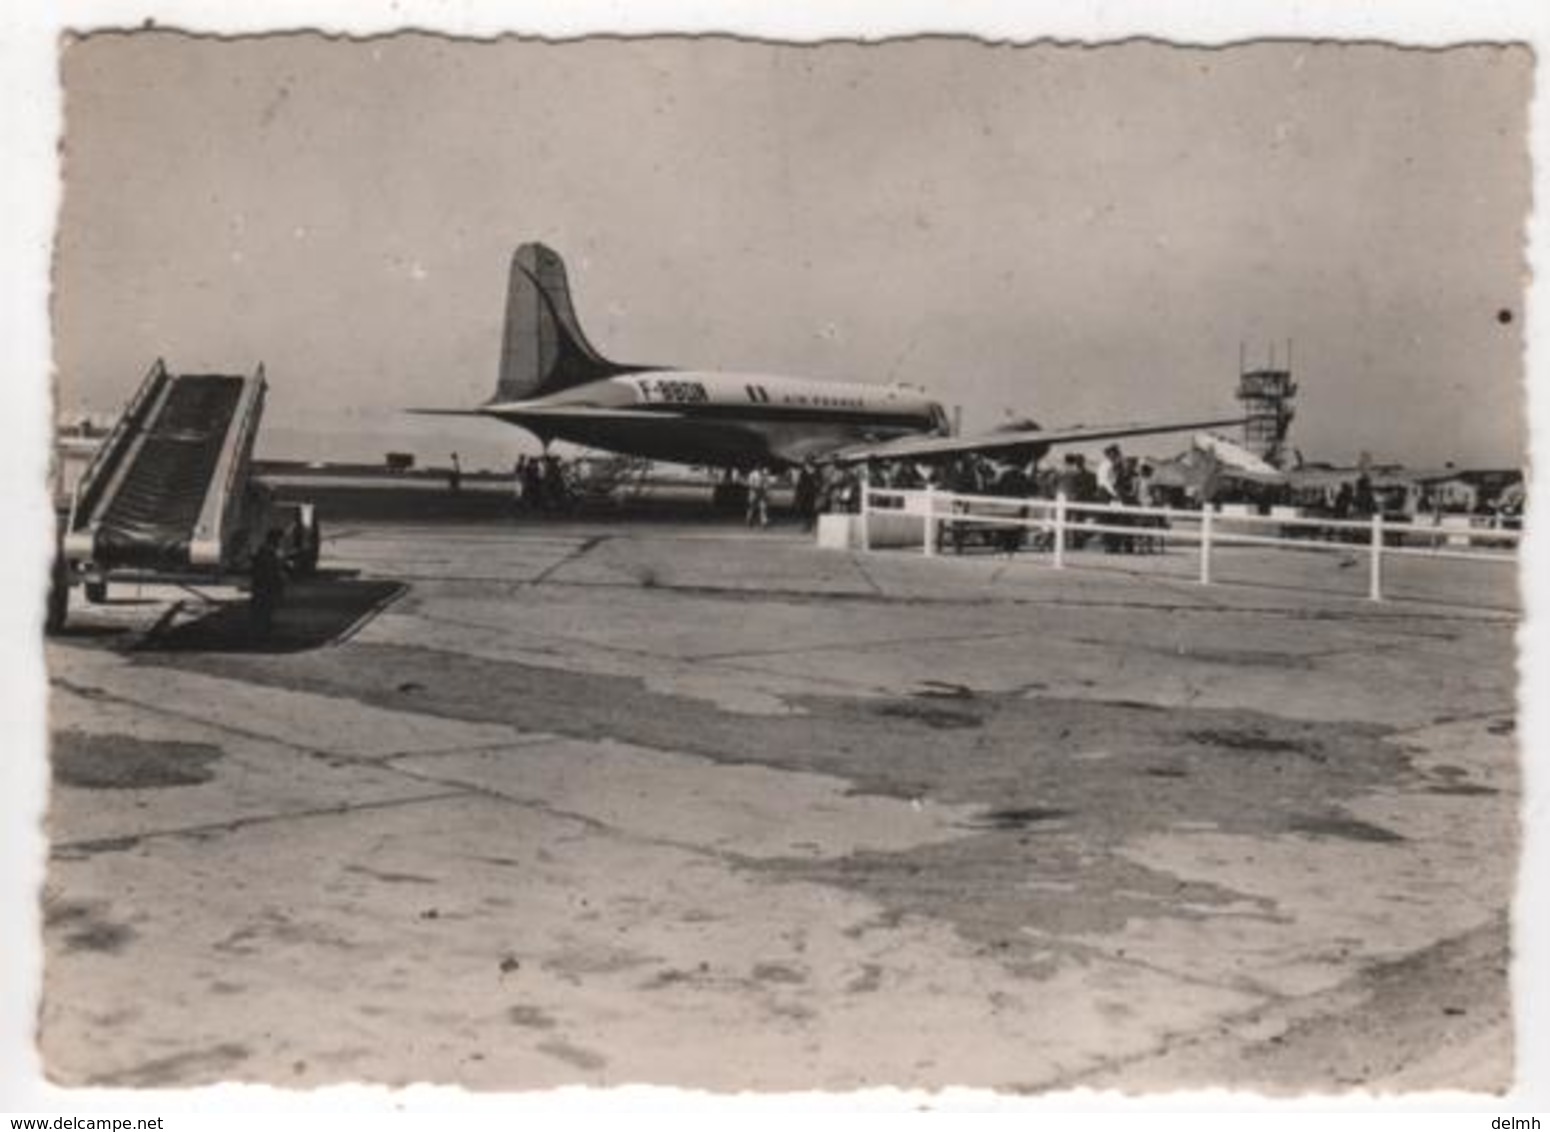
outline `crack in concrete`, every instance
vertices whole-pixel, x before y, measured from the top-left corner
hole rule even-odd
[[[1434,730],[1435,728],[1463,724],[1493,722],[1504,718],[1515,719],[1520,708],[1517,701],[1503,703],[1494,708],[1459,714],[1449,714],[1412,725],[1396,727],[1391,731],[1391,738],[1398,739]],[[1510,734],[1502,737],[1512,738]]]
[[[90,700],[101,700],[146,711],[152,714],[200,726],[252,741],[276,745],[300,753],[342,758],[348,757],[318,748],[306,746],[275,736],[230,724],[155,702],[145,701],[95,685],[79,684],[66,677],[53,676],[49,681],[51,685]]]
[[[582,824],[593,831],[626,842],[640,842],[694,853],[733,867],[746,867],[755,862],[735,852],[667,838],[659,838],[622,830],[587,815],[454,778],[440,777],[396,764],[401,760],[423,756],[436,757],[506,750],[514,746],[536,745],[568,737],[545,734],[524,736],[508,742],[440,749],[426,752],[406,751],[367,756],[323,751],[119,694],[93,686],[80,685],[58,676],[50,682],[87,698],[103,699],[204,726],[250,740],[269,743],[307,755],[321,754],[339,763],[374,768],[417,782],[449,788],[447,793],[404,800],[404,804],[465,796],[479,796]],[[299,817],[321,816],[396,804],[388,802],[297,811],[151,832],[109,840],[131,844],[145,838],[234,830],[242,826]],[[53,850],[89,851],[103,843],[103,838],[55,843]]]
[[[1484,608],[1446,611],[1417,603],[1415,608],[1399,608],[1403,599],[1393,599],[1387,609],[1354,608],[1334,610],[1228,604],[1225,599],[1189,589],[1195,600],[1184,602],[1076,598],[1053,596],[1024,597],[1002,591],[974,596],[945,596],[852,590],[822,592],[695,583],[659,583],[652,587],[658,593],[690,597],[723,596],[734,598],[756,597],[762,601],[780,601],[802,605],[822,605],[845,601],[930,606],[1037,606],[1061,608],[1182,613],[1192,612],[1277,618],[1290,621],[1366,623],[1406,626],[1413,621],[1458,622],[1514,629],[1521,617],[1514,611]],[[639,583],[601,580],[550,580],[546,586],[585,589],[640,589]],[[1351,597],[1352,606],[1369,604],[1364,598]],[[458,580],[511,581],[460,576]],[[1175,583],[1165,588],[1179,589],[1196,583]],[[1147,581],[1156,584],[1158,579],[1145,575]]]
[[[1480,925],[1396,957],[1391,955],[1365,964],[1335,985],[1301,995],[1265,991],[1263,1002],[1217,1018],[1206,1028],[1167,1035],[1151,1049],[1105,1059],[1085,1069],[1045,1079],[1034,1086],[1040,1090],[1074,1089],[1109,1080],[1135,1067],[1192,1052],[1203,1052],[1225,1041],[1238,1045],[1280,1045],[1292,1032],[1354,1015],[1372,1015],[1374,998],[1382,994],[1386,980],[1415,985],[1433,983],[1436,989],[1446,989],[1448,979],[1416,980],[1412,969],[1444,960],[1454,952],[1464,952],[1480,944],[1483,934],[1505,929],[1504,917],[1497,916]],[[1271,1030],[1275,1031],[1263,1039],[1242,1038],[1244,1029]],[[1347,1083],[1362,1084],[1360,1077]]]
[[[476,795],[582,824],[595,832],[626,841],[637,841],[694,852],[732,865],[748,862],[737,854],[669,839],[630,834],[589,816],[458,779],[436,776],[395,764],[400,760],[418,757],[441,757],[501,750],[553,741],[555,735],[529,735],[513,742],[367,756],[325,752],[154,704],[148,703],[95,687],[77,685],[64,678],[54,678],[50,682],[89,698],[106,699],[253,740],[270,743],[305,754],[325,753],[329,758],[345,764],[375,768],[416,782],[448,788],[445,792],[401,800],[340,806],[234,819],[229,821],[158,830],[107,840],[132,844],[147,838],[229,831],[245,826],[298,818],[319,816]],[[54,843],[51,854],[61,851],[92,851],[104,843],[104,838]]]
[[[875,595],[882,597],[886,596],[885,592],[864,566],[860,555],[853,553],[849,557],[855,571],[867,585]]]
[[[344,803],[334,806],[247,816],[216,822],[146,831],[115,838],[97,838],[54,842],[50,851],[51,857],[68,856],[74,853],[99,851],[109,845],[123,849],[146,840],[238,831],[243,828],[295,820],[349,814],[422,804],[466,796],[472,790],[464,788],[442,793],[353,804]]]
[[[397,769],[387,765],[395,760],[420,757],[437,758],[469,754],[478,754],[500,752],[516,748],[540,745],[555,741],[557,736],[546,731],[526,734],[517,734],[512,739],[488,743],[459,745],[422,750],[414,749],[396,751],[386,754],[365,756],[357,755],[330,755],[330,757],[360,765],[391,769]]]
[[[521,631],[524,638],[540,642],[568,645],[649,660],[659,663],[664,659],[661,653],[642,648],[601,642],[584,638],[537,630],[524,625]],[[472,621],[442,613],[433,613],[421,610],[403,615],[439,625],[487,632],[500,631],[501,627],[492,625],[487,621]],[[451,652],[429,646],[406,645],[403,647],[422,648],[428,652]]]
[[[1222,990],[1259,996],[1268,1003],[1288,997],[1265,984],[1245,976],[1227,980],[1219,980],[1177,971],[1164,965],[1146,961],[1093,944],[1085,943],[1025,925],[1021,929],[1022,933],[1038,941],[1042,946],[1081,959],[1110,962],[1146,971],[1185,985],[1211,990]],[[1252,1009],[1263,1009],[1263,1002]]]
[[[983,641],[1008,640],[1034,636],[1034,630],[998,630],[953,634],[928,634],[913,636],[862,639],[850,638],[840,641],[759,650],[755,649],[721,652],[690,654],[680,659],[690,663],[708,662],[717,663],[726,660],[738,660],[854,650],[871,650],[898,646],[925,645]],[[1040,640],[1049,639],[1050,635],[1038,634]]]
[[[415,781],[452,788],[464,795],[476,796],[544,814],[559,820],[575,822],[600,835],[619,841],[673,849],[717,861],[731,868],[748,868],[757,865],[757,861],[729,850],[621,829],[589,815],[556,806],[540,799],[517,796],[484,784],[467,782],[454,777],[443,777],[393,765],[389,769]]]
[[[538,574],[524,583],[529,586],[538,586],[544,584],[551,575],[563,568],[582,559],[598,546],[614,537],[609,534],[588,537],[558,560],[552,563]]]
[[[388,765],[394,760],[415,757],[434,757],[502,750],[552,741],[556,737],[549,733],[513,733],[511,738],[489,743],[460,744],[445,748],[404,749],[366,756],[333,751],[299,744],[287,739],[172,708],[160,703],[145,701],[97,686],[78,684],[64,677],[51,677],[49,683],[87,699],[103,700],[185,722],[192,722],[206,728],[251,741],[275,745],[307,756],[322,756],[338,762],[390,770],[398,769]],[[441,719],[445,716],[428,715],[424,718]],[[348,699],[349,704],[360,704],[360,700]],[[406,711],[411,715],[425,714]]]
[[[1002,631],[989,630],[946,635],[935,634],[828,642],[788,647],[685,654],[669,658],[676,662],[691,665],[710,663],[737,671],[770,676],[769,671],[755,667],[724,665],[725,661],[746,660],[794,655],[888,648],[903,646],[1014,640],[1035,635],[1031,630]],[[643,648],[613,644],[524,628],[524,635],[543,641],[571,645],[660,662],[662,654]],[[1406,641],[1386,641],[1364,646],[1355,645],[1297,654],[1299,662],[1336,656],[1402,652],[1406,647]],[[487,630],[490,624],[419,611],[406,615],[448,626]],[[1104,642],[1070,634],[1038,633],[1039,640],[1098,645]],[[886,690],[865,682],[850,681],[849,686],[879,690]],[[1200,611],[1233,614],[1245,611],[1233,609]],[[1443,640],[1452,640],[1450,636],[1439,634],[1419,634]],[[1172,607],[1175,612],[1193,612],[1183,607]],[[1113,608],[1128,609],[1137,607],[1127,604]]]

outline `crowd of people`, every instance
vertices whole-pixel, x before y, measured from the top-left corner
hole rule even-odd
[[[960,496],[1052,501],[1061,496],[1071,505],[1100,504],[1120,507],[1194,509],[1207,500],[1246,504],[1268,514],[1271,507],[1296,505],[1310,515],[1353,521],[1381,514],[1412,519],[1461,510],[1444,489],[1421,482],[1375,484],[1367,473],[1296,490],[1288,483],[1243,482],[1227,477],[1217,484],[1182,483],[1176,474],[1161,476],[1155,466],[1110,443],[1094,463],[1076,451],[1046,462],[1000,461],[976,452],[933,462],[875,460],[863,466],[806,462],[793,468],[752,467],[741,473],[724,472],[723,487],[733,490],[749,527],[766,527],[783,512],[774,503],[775,490],[790,488],[788,514],[805,530],[813,530],[820,514],[858,512],[865,488],[903,490],[933,488]],[[575,472],[556,454],[518,457],[512,475],[514,505],[520,510],[543,513],[570,512],[579,498]],[[1161,548],[1160,516],[1077,512],[1071,514],[1072,525],[1134,526],[1137,534],[1100,533],[1102,545],[1111,552],[1142,553]],[[1472,497],[1464,509],[1511,526],[1521,522],[1523,492],[1520,482],[1494,494]],[[455,452],[448,473],[449,490],[459,492],[464,474]],[[1087,541],[1079,528],[1072,534],[1077,546]]]
[[[791,487],[790,513],[806,531],[814,529],[819,514],[833,512],[854,512],[860,510],[861,480],[853,471],[829,466],[821,468],[809,460],[779,479],[788,479]],[[743,475],[742,486],[746,494],[745,519],[747,526],[765,528],[770,525],[772,511],[771,498],[778,481],[776,474],[762,466],[756,466]]]
[[[977,453],[952,459],[938,468],[921,468],[912,462],[874,463],[866,469],[871,486],[900,489],[918,489],[930,486],[957,494],[1052,500],[1062,494],[1071,503],[1116,503],[1151,506],[1172,505],[1176,495],[1154,482],[1154,467],[1134,456],[1126,456],[1117,445],[1109,445],[1094,468],[1081,453],[1067,453],[1059,465],[1040,466],[1037,462],[1004,464]]]
[[[867,468],[867,482],[874,487],[915,490],[929,486],[960,496],[1052,501],[1063,496],[1070,505],[1099,504],[1139,508],[1175,506],[1183,502],[1180,492],[1157,483],[1152,466],[1111,443],[1093,467],[1081,453],[1067,453],[1059,463],[1041,467],[1036,461],[1001,463],[979,454],[959,456],[935,468],[921,468],[912,463],[874,464]],[[1095,539],[1108,551],[1116,553],[1146,553],[1162,549],[1161,520],[1149,514],[1092,513],[1072,512],[1071,545],[1079,546]],[[949,521],[944,534],[957,549],[976,536],[1013,550],[1027,529],[1021,524],[1009,524],[1003,529],[982,519]],[[1084,524],[1128,528],[1125,532],[1082,532]],[[953,505],[956,514],[971,515],[974,506],[961,500]],[[1014,518],[1027,519],[1027,512],[1019,512]]]
[[[552,453],[538,456],[520,455],[513,469],[513,501],[518,510],[541,512],[566,512],[574,507],[576,496],[565,461]]]

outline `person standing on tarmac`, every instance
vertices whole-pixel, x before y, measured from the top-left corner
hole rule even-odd
[[[816,473],[811,461],[807,461],[799,470],[794,490],[794,509],[803,526],[803,531],[810,531],[815,527],[818,501],[818,482]]]
[[[1123,475],[1123,454],[1118,444],[1112,444],[1105,448],[1097,470],[1097,482],[1101,501],[1107,503],[1118,503],[1124,501],[1120,482]]]
[[[763,467],[757,466],[749,473],[747,484],[747,500],[746,523],[750,527],[756,524],[761,528],[768,527],[768,491],[769,485],[768,474]]]
[[[1116,444],[1111,444],[1105,448],[1097,470],[1098,500],[1109,505],[1123,505],[1129,502],[1126,481],[1126,464],[1121,448]],[[1132,549],[1131,540],[1126,536],[1108,532],[1101,536],[1105,550],[1110,553],[1127,552]],[[1127,517],[1112,511],[1099,514],[1099,521],[1106,525],[1120,526],[1127,525]]]
[[[277,529],[271,529],[260,546],[254,553],[251,566],[250,626],[255,636],[267,637],[272,628],[275,609],[283,594],[285,582],[285,566],[280,551],[281,532]]]
[[[540,510],[544,507],[544,487],[543,474],[544,466],[539,456],[527,459],[521,470],[522,490],[521,495],[523,506],[529,511]]]

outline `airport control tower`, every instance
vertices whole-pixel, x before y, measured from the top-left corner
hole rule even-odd
[[[1245,408],[1244,446],[1273,466],[1282,467],[1285,451],[1285,443],[1295,412],[1292,403],[1298,388],[1292,380],[1290,368],[1277,368],[1273,355],[1269,368],[1246,370],[1240,362],[1239,388],[1236,395]]]

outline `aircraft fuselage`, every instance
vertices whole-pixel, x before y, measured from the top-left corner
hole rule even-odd
[[[789,465],[851,445],[946,431],[946,416],[941,406],[918,389],[902,385],[831,382],[783,376],[688,370],[646,370],[585,383],[544,396],[484,406],[485,414],[526,427],[545,440],[558,439],[656,460],[746,468],[756,464]]]

